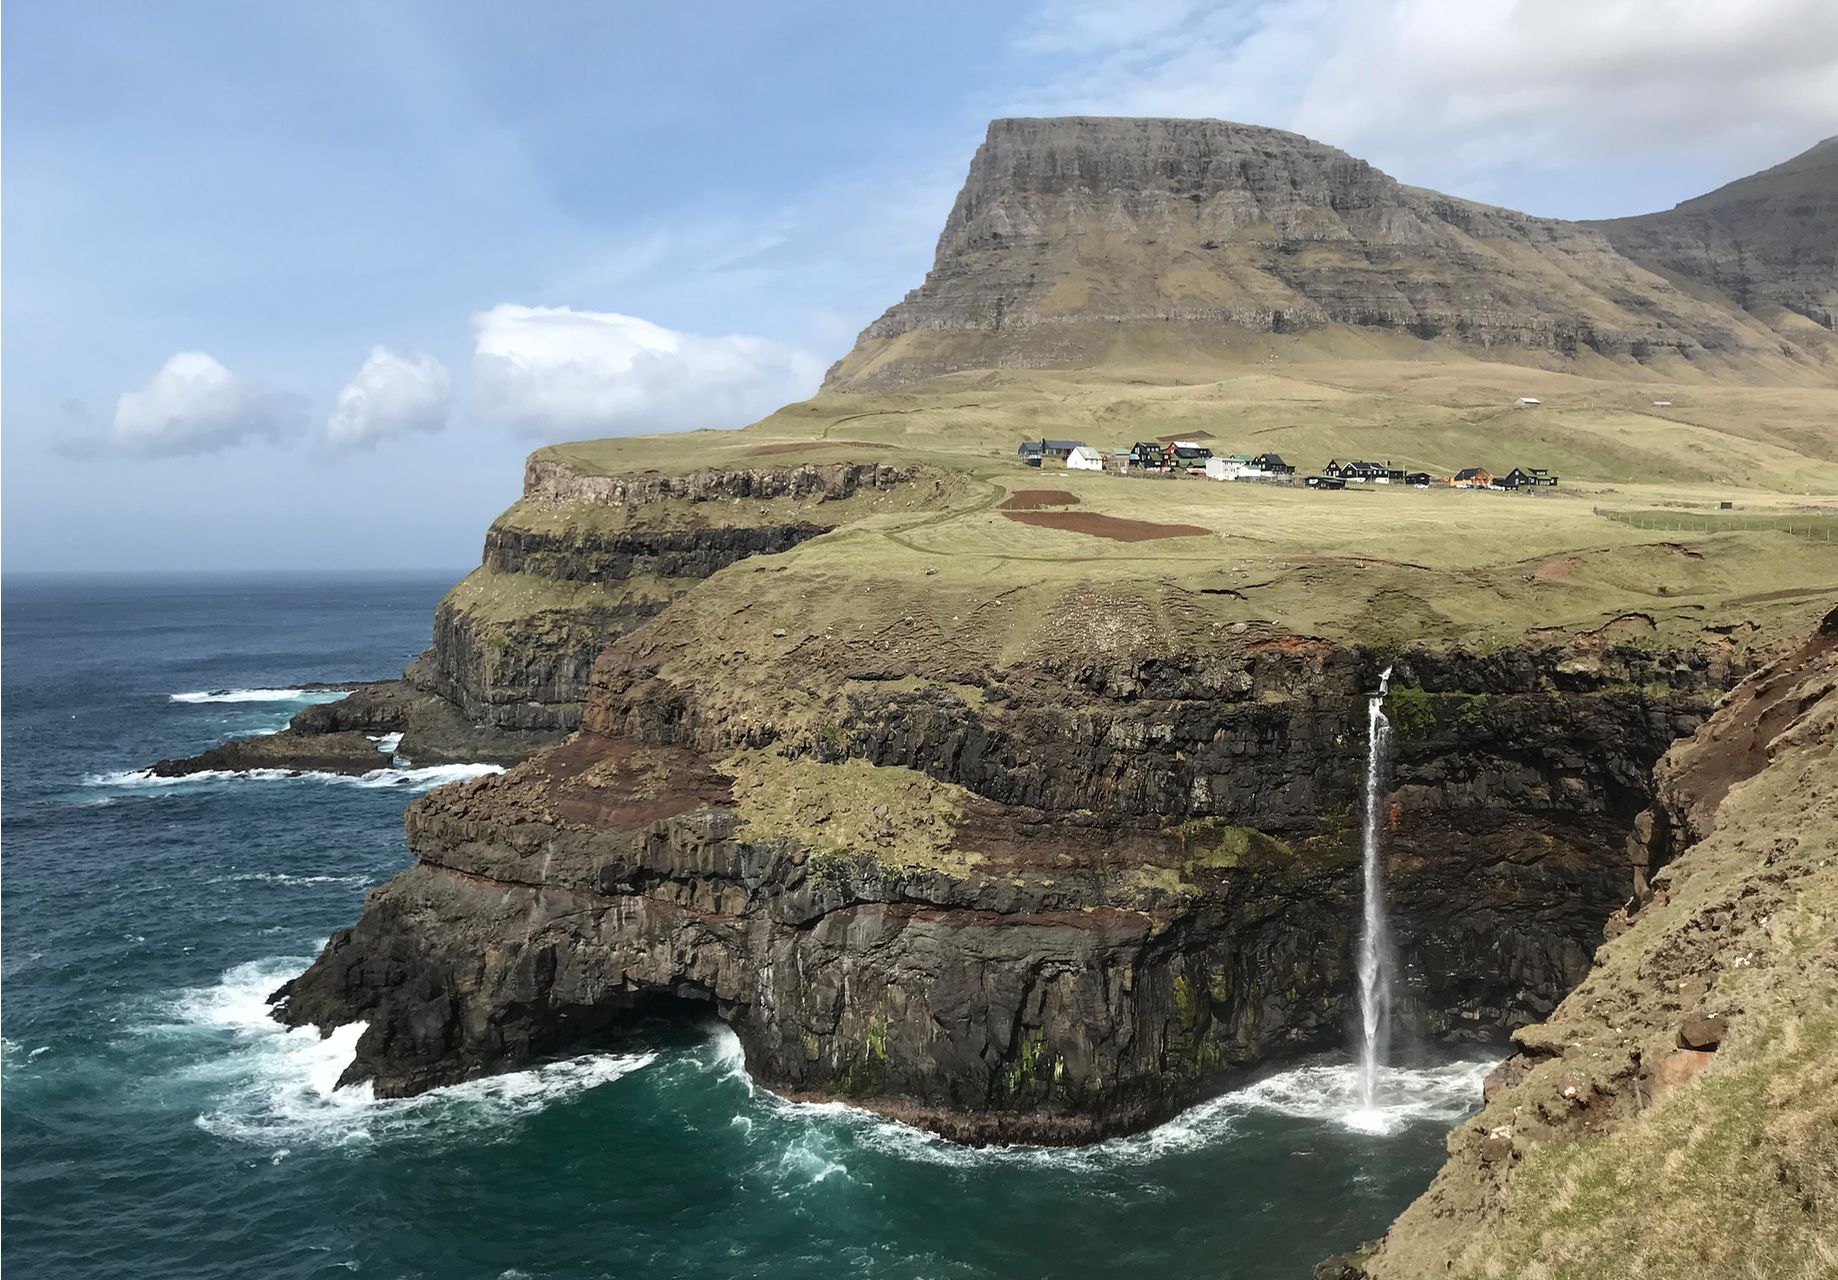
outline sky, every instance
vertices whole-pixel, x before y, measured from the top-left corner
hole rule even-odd
[[[1611,217],[1666,208],[1838,135],[1838,5],[1828,0],[1123,0],[930,0],[923,4],[439,0],[7,1],[0,39],[0,562],[6,571],[462,568],[476,562],[486,524],[518,495],[524,455],[546,441],[744,424],[812,393],[861,328],[920,281],[969,160],[991,117],[1066,114],[1207,116],[1292,129],[1354,153],[1406,182],[1560,218]]]

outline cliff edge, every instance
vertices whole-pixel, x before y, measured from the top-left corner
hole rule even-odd
[[[1802,645],[1748,677],[1695,733],[1669,750],[1656,772],[1659,805],[1641,823],[1641,836],[1660,849],[1681,849],[1628,912],[1618,913],[1587,977],[1543,1023],[1514,1032],[1518,1052],[1487,1081],[1487,1108],[1449,1136],[1449,1164],[1373,1250],[1324,1266],[1318,1275],[1401,1277],[1721,1275],[1830,1276],[1838,1270],[1838,612],[1833,610]]]

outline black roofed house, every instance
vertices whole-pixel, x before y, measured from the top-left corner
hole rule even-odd
[[[1514,490],[1524,487],[1529,487],[1533,478],[1521,468],[1515,467],[1503,476],[1497,477],[1493,486],[1503,489]]]
[[[1428,472],[1403,472],[1401,483],[1420,488],[1428,488],[1432,481]]]
[[[1267,452],[1257,456],[1253,461],[1259,469],[1270,475],[1294,475],[1296,468],[1285,462],[1277,453]]]
[[[1305,478],[1305,487],[1328,490],[1339,490],[1345,488],[1346,481],[1338,475],[1331,476],[1323,474],[1324,475],[1311,475]]]
[[[1081,440],[1057,440],[1043,438],[1039,440],[1023,440],[1019,446],[1017,453],[1027,465],[1038,466],[1047,458],[1062,460],[1076,449],[1084,446],[1085,442]]]
[[[1344,467],[1337,460],[1332,459],[1322,468],[1321,476],[1333,478],[1342,478]]]
[[[1343,465],[1339,472],[1341,478],[1348,481],[1375,483],[1389,483],[1391,476],[1389,466],[1369,461],[1354,461]]]
[[[1159,443],[1152,441],[1139,441],[1134,444],[1128,452],[1128,464],[1150,469],[1159,469],[1164,466],[1167,460],[1167,452]]]

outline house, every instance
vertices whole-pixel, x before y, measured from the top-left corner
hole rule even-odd
[[[1549,474],[1545,468],[1516,468],[1495,482],[1500,488],[1511,488],[1541,486],[1555,486],[1558,482],[1558,478]]]
[[[1194,442],[1177,443],[1167,452],[1173,456],[1169,460],[1175,465],[1183,468],[1202,467],[1212,456],[1211,450]]]
[[[1024,441],[1018,447],[1017,453],[1025,465],[1037,467],[1041,465],[1044,440],[1034,441]]]
[[[1288,464],[1277,453],[1265,452],[1252,460],[1256,467],[1268,476],[1293,476],[1297,468]]]
[[[1247,454],[1232,454],[1225,456],[1213,456],[1205,462],[1205,473],[1210,479],[1225,480],[1263,479],[1264,473]]]
[[[1402,472],[1402,478],[1399,482],[1413,487],[1428,488],[1432,482],[1432,477],[1426,472],[1416,471],[1418,472]]]
[[[1355,461],[1342,465],[1338,476],[1344,480],[1354,482],[1379,483],[1389,483],[1391,475],[1390,466],[1368,461]]]
[[[1319,475],[1309,475],[1304,482],[1306,487],[1327,490],[1340,490],[1345,488],[1347,482],[1339,476]]]
[[[1333,458],[1322,469],[1322,475],[1331,478],[1341,478],[1343,474],[1343,465]]]
[[[1494,476],[1483,468],[1471,467],[1458,471],[1452,478],[1451,482],[1454,487],[1463,488],[1486,488],[1492,485]]]
[[[1065,469],[1102,471],[1104,467],[1104,459],[1097,449],[1080,444],[1065,456]]]
[[[1056,440],[1043,438],[1039,440],[1028,440],[1021,442],[1017,452],[1024,460],[1031,455],[1055,459],[1063,459],[1075,449],[1084,446],[1085,442],[1081,440]]]
[[[1159,470],[1166,464],[1167,454],[1159,443],[1152,441],[1139,441],[1132,445],[1128,453],[1127,460],[1129,464],[1147,469]]]

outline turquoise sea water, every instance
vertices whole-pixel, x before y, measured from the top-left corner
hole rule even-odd
[[[3,1072],[3,1265],[28,1277],[730,1277],[1305,1277],[1319,1258],[1373,1236],[1430,1181],[1448,1128],[1478,1106],[1482,1063],[1446,1062],[1391,1072],[1386,1113],[1353,1126],[1353,1070],[1343,1058],[1290,1064],[1153,1132],[1087,1149],[968,1151],[844,1106],[791,1106],[749,1084],[733,1037],[715,1023],[648,1023],[606,1051],[396,1102],[329,1088],[347,1059],[354,1027],[325,1040],[269,1022],[263,999],[360,910],[363,893],[407,864],[400,819],[407,798],[455,773],[393,768],[385,754],[369,779],[225,777],[155,784],[134,775],[148,761],[280,726],[307,698],[289,690],[301,681],[391,676],[427,642],[432,608],[456,575],[353,579],[8,579],[4,588]]]

